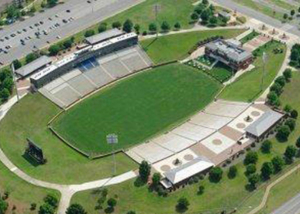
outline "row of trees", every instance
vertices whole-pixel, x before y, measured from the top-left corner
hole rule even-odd
[[[9,97],[13,90],[13,81],[10,69],[4,69],[0,71],[0,103],[3,102],[7,101]]]
[[[300,67],[300,44],[295,44],[292,48],[291,52],[290,61],[290,65],[297,68]]]
[[[283,19],[286,21],[288,19],[292,20],[294,17],[296,13],[297,12],[293,9],[291,10],[290,11],[290,17],[289,14],[285,13],[284,15],[283,13]],[[298,13],[300,13],[300,6],[298,9]]]

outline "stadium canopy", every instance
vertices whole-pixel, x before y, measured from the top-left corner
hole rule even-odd
[[[16,73],[22,77],[25,77],[42,68],[50,64],[51,64],[52,61],[51,58],[50,58],[46,56],[42,56],[37,59],[31,62],[17,70],[16,69]]]
[[[169,181],[174,185],[189,178],[214,166],[214,164],[204,157],[198,157],[193,160],[189,162],[171,170],[165,173],[165,176],[167,179]]]
[[[104,41],[121,35],[124,34],[122,31],[116,28],[110,30],[108,30],[102,33],[89,37],[85,39],[87,43],[91,45],[95,45],[96,44]]]
[[[261,117],[245,129],[247,133],[248,133],[256,137],[260,137],[261,136],[265,133],[279,121],[284,115],[281,113],[272,110],[268,110],[270,111],[265,112]]]

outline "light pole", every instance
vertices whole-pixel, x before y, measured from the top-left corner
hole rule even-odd
[[[19,102],[20,99],[19,96],[17,84],[15,74],[15,70],[13,62],[11,65],[11,72],[14,84],[16,91],[17,98],[17,102]]]
[[[158,24],[158,20],[157,17],[158,19],[159,6],[160,5],[156,4],[154,6],[155,17],[155,21],[157,26],[156,35],[156,39],[158,36],[158,28],[159,28]]]
[[[116,175],[116,164],[115,155],[114,148],[114,144],[117,144],[118,142],[118,135],[114,134],[110,134],[106,136],[107,140],[107,143],[112,145],[113,161],[114,165],[113,170],[113,176]]]
[[[263,52],[263,70],[261,82],[261,91],[263,91],[264,80],[266,71],[265,69],[265,65],[267,61],[267,56],[266,52]]]

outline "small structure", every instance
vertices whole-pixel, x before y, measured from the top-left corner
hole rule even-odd
[[[161,181],[161,183],[164,187],[168,189],[174,186],[178,186],[185,182],[185,181],[193,176],[205,171],[207,171],[214,166],[214,164],[204,157],[197,157],[189,162],[171,170],[165,173],[164,174],[165,178]]]
[[[46,56],[42,56],[37,59],[20,68],[17,70],[16,71],[17,74],[23,78],[24,78],[46,67],[52,63],[52,59]]]
[[[46,159],[44,158],[43,151],[40,147],[35,144],[32,140],[28,139],[27,138],[28,145],[25,151],[25,154],[28,155],[40,164],[42,164],[46,163]]]
[[[218,12],[218,16],[226,19],[230,20],[231,16],[230,13],[229,13],[225,11],[222,11],[222,10]]]
[[[270,111],[265,112],[260,118],[250,125],[245,129],[247,136],[249,136],[253,138],[258,140],[263,138],[267,135],[268,131],[272,129],[274,127],[281,121],[284,116],[284,114],[272,110],[268,110]]]
[[[112,28],[114,29],[108,30],[106,31],[96,35],[89,37],[85,39],[85,42],[90,45],[94,45],[105,41],[109,39],[110,39],[123,35],[124,33],[120,30],[116,28]]]
[[[252,53],[249,52],[242,48],[239,42],[234,40],[227,40],[219,39],[217,40],[207,44],[205,47],[205,55],[221,62],[225,64],[231,68],[235,71],[237,71],[241,69],[246,69],[252,63],[254,59]]]

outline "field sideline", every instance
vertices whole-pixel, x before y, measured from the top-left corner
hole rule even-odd
[[[221,85],[209,77],[197,70],[184,65],[176,64],[172,64],[150,70],[133,76],[116,83],[75,106],[59,117],[52,123],[52,127],[64,138],[70,143],[76,147],[90,154],[96,152],[101,154],[110,153],[112,148],[106,143],[106,134],[113,133],[119,134],[119,143],[115,149],[123,149],[145,141],[153,136],[168,130],[203,108],[212,100],[221,87]]]

